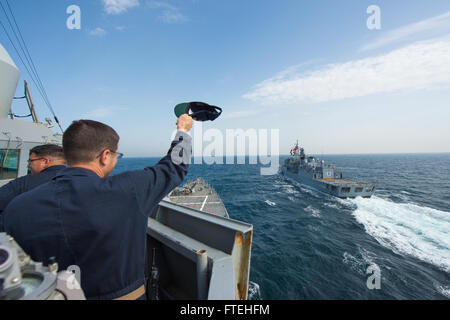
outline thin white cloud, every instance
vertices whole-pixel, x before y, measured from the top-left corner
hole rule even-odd
[[[290,68],[269,79],[262,82],[242,97],[265,104],[296,103],[305,101],[322,102],[405,90],[415,90],[450,84],[450,39],[446,37],[412,44],[383,55],[343,63],[326,65],[315,71],[304,73],[294,72],[296,68]]]
[[[129,9],[140,5],[139,0],[102,0],[104,7],[104,9],[107,14],[111,14],[115,15],[124,13],[125,12]]]
[[[222,118],[225,119],[226,119],[247,118],[253,116],[255,116],[261,113],[264,110],[244,110],[240,111],[237,111],[229,113],[225,113]]]
[[[171,10],[175,11],[179,9],[169,3],[161,1],[159,1],[149,0],[148,2],[147,0],[147,5],[151,8],[155,9],[157,8],[161,8],[169,10]]]
[[[157,18],[165,23],[171,24],[176,23],[180,23],[188,21],[188,18],[180,12],[180,9],[174,6],[167,2],[151,0],[147,1],[147,6],[152,9],[162,10],[161,14]]]
[[[382,35],[370,43],[363,46],[359,51],[366,51],[376,49],[399,41],[410,40],[421,36],[434,37],[439,35],[450,34],[450,10],[449,12],[427,19],[401,27],[387,32]]]
[[[109,117],[115,114],[116,112],[121,111],[127,110],[127,108],[121,107],[109,106],[111,107],[101,107],[90,111],[82,116],[84,118],[104,118]]]
[[[97,36],[102,37],[106,35],[107,33],[108,32],[103,29],[99,27],[95,29],[90,31],[89,34],[93,36]]]
[[[163,11],[159,18],[161,20],[165,23],[171,24],[174,23],[179,23],[187,21],[187,19],[184,15],[177,11],[173,11],[165,10],[167,11]]]

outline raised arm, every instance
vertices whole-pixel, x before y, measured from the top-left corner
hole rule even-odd
[[[191,153],[191,138],[187,133],[192,127],[192,118],[187,115],[182,115],[177,122],[177,133],[174,140],[171,144],[168,154],[158,162],[155,166],[146,168],[144,170],[131,172],[126,174],[135,188],[136,197],[143,214],[149,216],[156,205],[176,187],[181,184],[188,171]]]

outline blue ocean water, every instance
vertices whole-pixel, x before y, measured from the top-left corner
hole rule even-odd
[[[247,222],[254,226],[250,279],[250,299],[312,299],[450,299],[450,154],[397,154],[393,155],[327,155],[318,157],[336,165],[346,177],[375,182],[377,187],[374,197],[370,199],[341,200],[324,194],[277,175],[261,176],[259,165],[223,165],[191,165],[186,181],[201,176],[215,187],[227,208],[231,218]],[[159,159],[126,158],[119,161],[115,173],[142,168],[156,163]],[[368,289],[367,282],[372,273],[367,273],[368,267],[376,264],[380,271],[380,289]]]

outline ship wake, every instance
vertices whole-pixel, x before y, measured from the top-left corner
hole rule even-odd
[[[353,213],[358,222],[364,225],[366,232],[376,239],[380,244],[400,255],[409,255],[436,266],[442,270],[450,273],[450,212],[442,211],[409,203],[397,203],[374,196],[370,199],[357,198],[352,200],[346,200],[358,206]]]

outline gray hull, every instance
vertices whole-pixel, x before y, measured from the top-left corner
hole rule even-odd
[[[286,167],[282,167],[280,171],[281,174],[291,179],[300,183],[314,188],[320,191],[342,199],[359,197],[370,198],[373,194],[375,189],[374,184],[344,178],[338,179],[314,179],[311,173],[305,172],[301,170],[297,173],[290,172]]]

